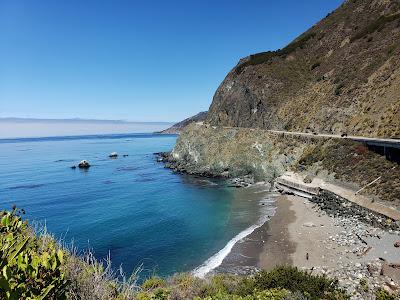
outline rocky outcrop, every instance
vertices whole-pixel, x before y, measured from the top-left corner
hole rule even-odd
[[[192,123],[180,135],[172,152],[163,154],[160,160],[164,161],[168,167],[178,172],[183,172],[205,176],[232,178],[248,176],[252,177],[257,181],[271,181],[286,172],[291,170],[302,174],[306,177],[320,177],[326,180],[345,182],[356,190],[365,187],[361,193],[383,202],[400,207],[400,170],[395,162],[390,162],[380,155],[370,150],[360,143],[349,140],[327,138],[316,136],[297,136],[271,132],[261,129],[237,128],[228,128]],[[378,177],[381,179],[375,184],[367,185]]]
[[[314,196],[311,200],[314,203],[322,210],[332,217],[349,217],[356,218],[360,221],[373,226],[388,229],[400,231],[400,223],[398,220],[397,222],[385,216],[361,206],[351,202],[331,192],[323,190],[319,195]]]
[[[185,127],[194,122],[204,122],[207,116],[207,111],[203,111],[205,112],[201,112],[195,115],[175,124],[169,128],[162,131],[159,133],[166,134],[179,134]]]
[[[109,154],[109,158],[114,158],[114,159],[118,157],[118,153],[117,152],[113,152]]]
[[[400,137],[400,2],[396,0],[347,0],[337,9],[283,49],[251,55],[242,59],[229,73],[216,91],[204,125],[192,123],[184,128],[172,153],[166,157],[168,166],[178,171],[210,176],[234,177],[250,175],[256,179],[270,181],[289,169],[315,176],[323,174],[358,187],[363,187],[379,177],[379,183],[368,186],[362,192],[400,207],[400,169],[393,163],[356,142],[316,137],[285,136],[263,130],[270,129],[293,131],[312,132],[385,137]]]
[[[82,169],[87,169],[91,166],[89,162],[87,160],[83,160],[79,162],[78,167]]]
[[[390,137],[400,137],[400,2],[396,0],[347,0],[340,7],[281,50],[255,54],[240,60],[224,80],[216,92],[206,120],[212,125],[261,128],[294,131],[311,131],[329,133],[347,133],[356,135]]]
[[[269,181],[280,175],[292,167],[297,163],[308,143],[302,142],[302,139],[297,137],[290,137],[283,139],[279,135],[258,129],[228,128],[216,127],[206,125],[194,124],[190,124],[181,134],[173,150],[168,158],[169,166],[178,171],[209,176],[232,177],[244,176],[250,174],[258,180],[264,180]]]

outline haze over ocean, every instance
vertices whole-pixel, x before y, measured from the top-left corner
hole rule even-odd
[[[113,120],[89,120],[69,119],[59,120],[37,119],[0,118],[0,139],[5,138],[43,137],[56,136],[94,135],[99,134],[115,134],[138,133],[150,133],[160,131],[171,126],[174,123],[168,122],[129,122]]]
[[[115,268],[121,264],[128,273],[143,263],[146,272],[157,270],[157,275],[169,275],[177,272],[193,270],[225,246],[236,234],[257,222],[260,214],[257,202],[235,200],[235,189],[226,187],[225,183],[175,174],[156,161],[153,152],[172,150],[177,136],[168,135],[136,134],[132,135],[70,139],[54,138],[27,140],[0,141],[0,197],[3,208],[9,208],[14,204],[27,210],[27,218],[46,225],[48,231],[67,242],[73,240],[80,250],[92,248],[98,258],[105,258],[109,252]],[[87,171],[69,168],[82,159],[88,159],[93,166]],[[108,154],[116,150],[120,155],[118,159],[109,159]],[[122,154],[130,155],[122,158]]]

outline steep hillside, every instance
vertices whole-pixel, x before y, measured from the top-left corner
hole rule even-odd
[[[207,117],[207,111],[203,111],[205,112],[201,112],[191,117],[187,118],[182,121],[175,124],[169,128],[166,129],[160,132],[160,133],[167,134],[179,134],[185,127],[194,122],[199,122],[204,121]]]
[[[322,20],[283,49],[272,52],[259,53],[242,59],[226,77],[216,92],[208,116],[208,122],[214,125],[282,129],[294,131],[313,131],[329,133],[347,133],[367,136],[400,137],[400,0],[347,0],[335,11]]]
[[[396,163],[388,161],[385,157],[369,150],[361,143],[344,139],[323,138],[318,136],[310,137],[278,134],[259,129],[214,127],[207,125],[191,124],[183,130],[173,151],[166,157],[167,166],[177,171],[193,174],[231,178],[247,176],[254,177],[255,181],[271,181],[287,171],[295,171],[313,177],[317,176],[336,183],[341,182],[355,190],[365,186],[380,176],[379,182],[364,189],[362,193],[387,204],[400,208],[400,169]]]

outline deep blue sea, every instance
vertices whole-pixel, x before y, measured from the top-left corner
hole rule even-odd
[[[14,204],[26,210],[28,219],[46,225],[48,231],[67,244],[73,241],[80,251],[91,248],[99,260],[110,254],[114,267],[122,266],[127,274],[142,264],[146,274],[154,272],[162,276],[195,269],[226,246],[235,236],[253,224],[259,217],[259,205],[253,201],[238,198],[234,188],[230,188],[223,182],[175,174],[156,161],[153,153],[172,150],[177,137],[173,135],[129,134],[121,135],[0,140],[0,209],[9,209]],[[89,170],[70,169],[82,159],[88,160],[93,165]],[[111,159],[107,156],[114,151],[120,155],[117,159]]]

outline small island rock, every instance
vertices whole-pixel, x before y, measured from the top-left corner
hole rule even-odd
[[[117,158],[118,156],[117,152],[113,152],[108,156],[111,158]]]
[[[86,160],[82,160],[78,165],[79,168],[84,168],[82,169],[89,168],[90,166],[90,165],[88,161]]]

